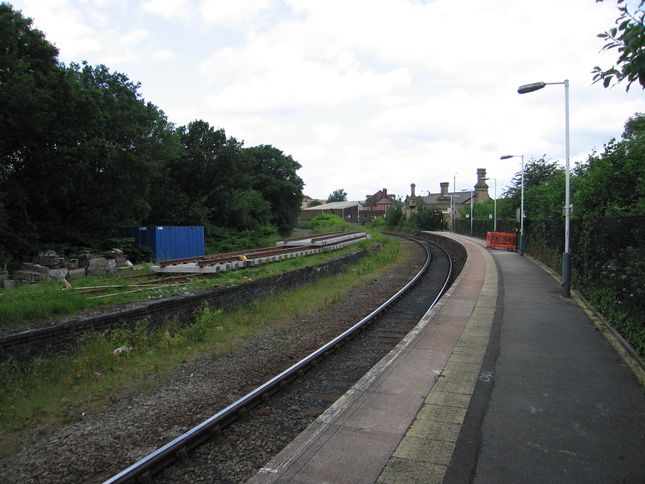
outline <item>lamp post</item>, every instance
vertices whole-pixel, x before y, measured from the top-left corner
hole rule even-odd
[[[496,178],[483,178],[482,181],[492,180],[495,182],[494,185],[494,230],[492,231],[496,232],[497,230],[497,205],[496,184]]]
[[[450,209],[451,227],[451,231],[452,233],[456,233],[456,219],[455,215],[456,205],[455,198],[459,198],[459,195],[450,194],[446,194],[447,197],[450,197]]]
[[[466,192],[470,191],[470,236],[473,237],[473,190],[463,189],[462,191]]]
[[[453,176],[453,194],[451,197],[451,212],[452,228],[452,232],[456,234],[456,205],[455,198],[459,196],[455,194],[457,189],[456,186],[456,171]]]
[[[566,155],[565,172],[565,207],[564,211],[565,215],[565,228],[564,241],[565,247],[563,255],[562,276],[563,297],[570,297],[571,277],[570,231],[570,217],[571,213],[570,194],[570,159],[569,106],[569,80],[566,79],[562,82],[556,82],[550,83],[540,82],[523,85],[518,88],[518,93],[521,94],[529,93],[543,88],[547,85],[554,85],[563,84],[565,88],[565,151]]]
[[[505,155],[500,157],[501,160],[508,159],[515,157],[521,157],[521,196],[520,219],[520,244],[519,242],[520,250],[520,256],[524,255],[524,205],[524,155]]]

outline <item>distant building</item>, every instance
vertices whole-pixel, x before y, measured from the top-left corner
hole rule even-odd
[[[469,209],[471,202],[471,192],[473,203],[479,203],[490,199],[486,182],[486,169],[480,167],[477,171],[477,182],[471,191],[449,191],[449,182],[440,182],[440,192],[436,193],[429,193],[426,196],[416,195],[416,184],[411,184],[411,191],[410,195],[406,196],[405,205],[406,217],[422,206],[429,208],[438,208],[443,214],[443,218],[444,222],[449,223],[453,218],[458,219],[460,210]]]
[[[313,207],[301,208],[301,220],[307,220],[322,214],[331,214],[339,216],[344,220],[351,223],[367,222],[377,217],[384,217],[387,209],[394,201],[394,196],[388,194],[387,189],[383,188],[372,195],[367,195],[365,201],[334,202],[326,203]]]
[[[365,220],[368,221],[378,217],[384,217],[390,205],[394,203],[395,199],[392,195],[388,194],[387,189],[383,188],[374,194],[366,196],[366,201],[362,204],[363,208],[360,214],[361,221]]]

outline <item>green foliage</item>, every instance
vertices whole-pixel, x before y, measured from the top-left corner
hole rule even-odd
[[[352,227],[339,216],[330,214],[321,214],[311,219],[310,226],[314,233],[337,232],[349,231]]]
[[[212,227],[210,235],[206,240],[207,252],[212,254],[217,253],[221,253],[274,245],[281,237],[274,226],[266,225],[253,230],[233,230],[229,228],[216,226]]]
[[[618,6],[620,14],[616,21],[616,26],[597,36],[605,41],[602,51],[616,49],[619,54],[617,61],[618,67],[613,66],[609,69],[604,70],[597,65],[592,72],[594,83],[602,81],[604,88],[627,80],[626,90],[628,91],[632,83],[637,82],[645,89],[645,12],[643,8],[644,1],[640,1],[640,6],[633,11],[629,10],[630,6]],[[618,0],[619,5],[625,0]]]
[[[564,205],[565,189],[565,173],[560,171],[547,183],[533,186],[526,190],[525,197],[525,216],[533,220],[551,220],[561,218]]]
[[[564,204],[564,169],[556,162],[546,161],[546,155],[539,159],[531,159],[524,164],[524,183],[525,213],[527,218],[536,219],[544,219],[559,218]],[[516,219],[517,213],[521,205],[521,169],[513,179],[512,184],[498,201],[498,215],[500,219]]]
[[[387,227],[394,228],[399,226],[403,221],[405,217],[404,208],[404,203],[396,199],[393,203],[388,206],[385,217],[385,223]]]
[[[294,227],[300,214],[303,195],[304,182],[296,173],[301,166],[292,157],[269,145],[261,145],[256,147],[246,148],[243,153],[245,162],[245,169],[250,176],[250,186],[259,193],[269,205],[269,221],[276,226],[279,233],[286,236]]]
[[[24,216],[23,207],[29,203],[30,193],[11,179],[22,176],[30,168],[25,159],[27,153],[40,151],[52,130],[51,112],[57,101],[55,94],[61,77],[57,59],[58,50],[46,40],[42,32],[32,27],[32,20],[24,17],[7,3],[0,3],[0,97],[2,101],[0,113],[0,188],[0,231],[3,235],[0,241],[0,253],[6,261],[16,253],[25,253],[28,249],[27,241],[38,242],[38,231],[33,222]]]
[[[606,146],[603,153],[591,155],[585,164],[579,165],[576,170],[576,188],[573,192],[575,212],[576,217],[588,217],[645,214],[645,115],[638,113],[627,121],[622,141],[611,140]]]
[[[347,201],[347,194],[344,189],[335,189],[329,196],[327,200],[327,203],[336,202],[342,202]]]
[[[436,207],[428,207],[424,205],[419,205],[417,209],[413,211],[409,218],[405,221],[405,225],[411,228],[416,232],[421,231],[431,231],[444,229],[441,211]]]
[[[375,217],[370,221],[369,225],[371,228],[375,228],[378,229],[383,227],[386,226],[386,222],[384,218],[382,217]]]
[[[301,165],[269,144],[245,149],[241,143],[200,119],[177,129],[156,106],[141,98],[139,84],[103,65],[75,64],[66,67],[58,62],[56,48],[46,40],[42,32],[32,28],[32,21],[5,2],[0,7],[0,118],[0,219],[0,264],[29,258],[32,254],[49,247],[100,247],[122,227],[145,225],[204,225],[207,238],[217,238],[219,230],[225,230],[232,238],[249,239],[252,231],[261,233],[254,239],[264,239],[268,233],[288,234],[295,224],[300,212],[303,182],[296,174]]]
[[[579,221],[574,232],[574,239],[577,257],[572,259],[575,281],[578,288],[605,317],[612,325],[641,355],[645,357],[645,288],[642,275],[645,270],[645,263],[643,243],[645,232],[645,217],[635,217],[605,218],[587,218]]]

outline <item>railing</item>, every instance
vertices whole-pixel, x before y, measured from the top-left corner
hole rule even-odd
[[[645,287],[643,275],[645,271],[645,215],[638,216],[573,219],[571,223],[571,233],[572,287],[584,296],[632,346],[641,356],[645,356]],[[559,274],[562,266],[562,254],[564,250],[564,220],[527,220],[525,222],[525,252],[538,260]],[[473,220],[473,230],[475,237],[486,239],[486,233],[493,230],[493,220]],[[518,224],[515,220],[497,220],[497,232],[514,233]],[[457,225],[457,232],[466,235],[470,235],[470,220],[460,219]]]

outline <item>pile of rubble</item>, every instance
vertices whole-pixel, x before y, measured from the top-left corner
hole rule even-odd
[[[121,250],[117,249],[112,249],[97,257],[86,251],[82,251],[74,258],[68,260],[58,256],[53,250],[38,254],[31,263],[22,263],[21,270],[13,271],[12,276],[14,280],[31,283],[54,280],[72,279],[84,276],[89,273],[114,273],[118,267],[131,265]]]

